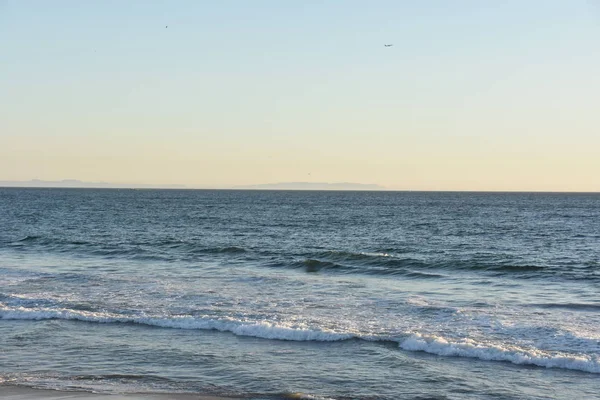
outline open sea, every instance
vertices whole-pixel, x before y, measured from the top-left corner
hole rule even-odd
[[[114,393],[199,393],[259,399],[600,399],[600,194],[250,191],[177,190],[45,189],[0,188],[0,385]]]

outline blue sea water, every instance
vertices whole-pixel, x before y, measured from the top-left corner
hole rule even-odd
[[[366,192],[38,189],[0,188],[0,384],[113,393],[208,393],[260,399],[290,398],[363,399],[543,399],[600,398],[600,194]]]

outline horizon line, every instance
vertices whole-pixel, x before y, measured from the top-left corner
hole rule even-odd
[[[595,194],[600,193],[600,190],[541,190],[531,189],[527,190],[521,189],[416,189],[387,187],[382,185],[370,183],[370,184],[346,182],[303,182],[299,181],[291,182],[283,182],[264,184],[254,184],[223,186],[172,184],[119,183],[98,181],[92,182],[75,179],[49,180],[32,179],[27,181],[11,180],[0,180],[0,188],[47,189],[102,189],[143,190],[217,190],[240,191],[325,191],[332,192],[336,191],[375,192],[434,192],[457,193],[569,193]],[[303,185],[299,187],[280,187],[284,185]],[[321,187],[302,187],[311,185],[319,186]],[[340,187],[347,184],[348,188]]]
[[[541,194],[600,194],[600,191],[571,191],[549,190],[497,190],[489,189],[485,190],[465,189],[391,189],[387,188],[383,189],[287,189],[265,188],[258,188],[208,187],[161,187],[149,185],[148,187],[110,187],[112,186],[98,187],[90,186],[86,187],[64,186],[7,186],[0,184],[0,189],[52,189],[75,190],[138,190],[142,191],[149,190],[174,191],[236,191],[259,192],[391,192],[414,193],[499,193],[530,194],[534,193]]]

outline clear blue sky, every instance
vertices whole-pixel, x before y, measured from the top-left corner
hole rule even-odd
[[[0,180],[57,179],[142,183],[178,183],[199,187],[226,187],[243,184],[296,181],[375,183],[398,189],[465,190],[600,190],[600,1],[349,1],[60,1],[0,0]]]

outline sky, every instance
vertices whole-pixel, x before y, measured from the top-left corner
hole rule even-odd
[[[600,0],[509,0],[503,1],[447,0],[320,0],[286,1],[277,0],[159,1],[0,0],[0,180],[60,179],[147,184],[182,184],[190,187],[215,188],[281,182],[351,182],[377,184],[397,190],[600,191]]]

